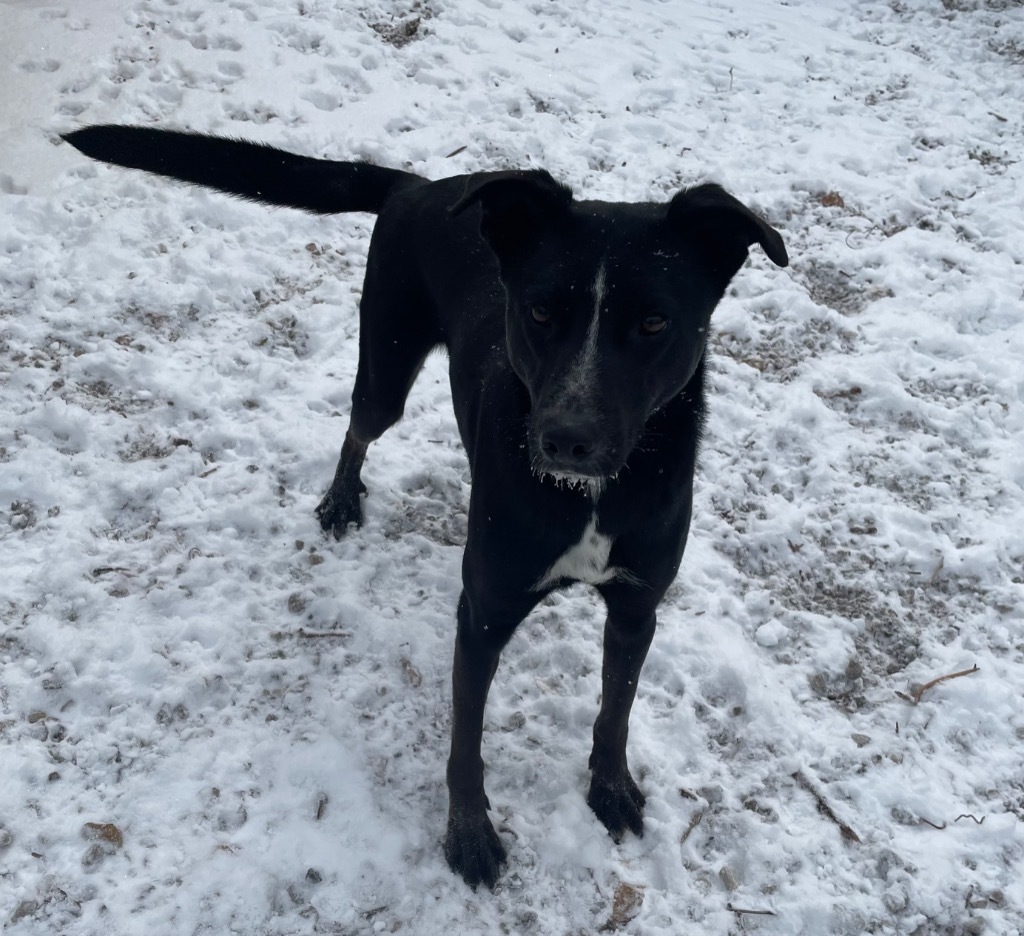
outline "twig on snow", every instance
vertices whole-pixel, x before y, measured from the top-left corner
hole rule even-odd
[[[771,910],[761,910],[740,908],[734,906],[730,903],[727,903],[727,909],[736,914],[775,916],[777,915],[775,911]]]
[[[700,823],[704,816],[704,811],[702,810],[696,812],[690,821],[687,828],[682,835],[680,839],[680,844],[684,844],[688,839],[694,830]]]
[[[311,631],[300,627],[297,633],[299,637],[308,638],[336,638],[343,639],[352,637],[352,632],[340,631],[319,631],[315,630]]]
[[[976,664],[971,668],[937,677],[915,688],[909,694],[901,692],[896,692],[899,697],[915,705],[919,704],[923,695],[925,692],[943,682],[975,673],[979,671],[979,666]]]
[[[810,793],[814,798],[821,813],[837,825],[844,840],[860,844],[861,840],[854,830],[839,818],[820,792],[817,791],[807,778],[802,771],[797,771],[792,775],[798,784]]]
[[[939,830],[943,830],[947,828],[947,823],[937,824],[924,817],[918,817],[919,824],[925,824],[935,829]]]

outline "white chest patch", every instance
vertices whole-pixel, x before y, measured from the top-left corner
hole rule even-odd
[[[610,581],[619,576],[619,569],[607,566],[613,540],[606,535],[597,532],[597,516],[595,512],[583,532],[580,540],[555,561],[545,574],[533,586],[533,591],[540,591],[553,585],[560,580],[567,579],[594,585]]]

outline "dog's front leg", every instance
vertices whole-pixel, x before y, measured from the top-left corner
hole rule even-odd
[[[359,476],[369,443],[358,438],[350,427],[346,435],[331,486],[316,509],[315,513],[324,532],[333,532],[335,539],[341,539],[350,523],[360,526],[363,518],[360,495],[366,493],[366,489]]]
[[[622,600],[621,585],[601,590],[609,607],[605,626],[601,708],[594,726],[594,741],[589,763],[592,773],[588,804],[617,842],[628,829],[639,836],[643,836],[643,810],[645,798],[629,772],[626,753],[629,716],[636,692],[638,678],[655,631],[656,619],[654,607],[635,607],[632,601]]]
[[[458,608],[458,626],[453,671],[453,711],[451,752],[447,770],[450,805],[445,850],[447,862],[474,890],[481,881],[493,889],[507,854],[487,815],[488,803],[483,784],[484,767],[481,752],[484,709],[489,688],[498,664],[500,653],[519,621],[501,621],[490,615],[463,591]]]

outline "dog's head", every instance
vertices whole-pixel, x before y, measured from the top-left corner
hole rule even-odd
[[[481,233],[498,260],[507,297],[506,330],[510,364],[527,389],[532,403],[527,437],[534,470],[570,481],[596,482],[616,476],[639,441],[652,414],[685,390],[705,351],[710,315],[756,241],[779,266],[789,262],[779,233],[717,185],[706,184],[680,192],[668,204],[575,202],[570,191],[542,171],[508,171],[470,176],[464,197],[451,209],[455,214],[478,202],[481,207]]]

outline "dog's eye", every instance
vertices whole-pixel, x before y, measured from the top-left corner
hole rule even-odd
[[[539,305],[535,305],[530,308],[531,318],[537,323],[545,326],[551,322],[552,316],[550,312],[544,307]]]
[[[667,327],[668,323],[667,319],[659,315],[652,315],[645,318],[642,323],[641,328],[642,332],[647,335],[653,335],[661,332]]]

